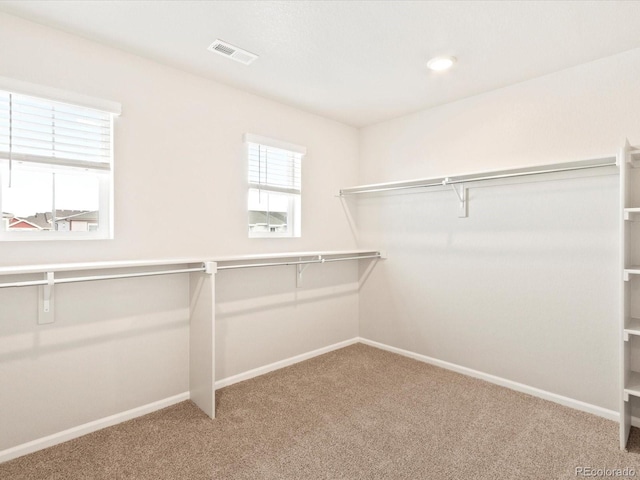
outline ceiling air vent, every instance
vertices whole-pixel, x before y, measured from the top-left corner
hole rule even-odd
[[[208,47],[209,50],[246,65],[250,64],[259,56],[225,42],[218,39],[213,44]]]

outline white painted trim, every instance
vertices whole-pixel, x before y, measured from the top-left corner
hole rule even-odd
[[[407,357],[429,364],[479,379],[526,394],[543,399],[618,422],[620,417],[618,412],[540,389],[462,366],[398,348],[360,337],[358,342]],[[634,418],[635,422],[640,426],[640,419]]]
[[[246,380],[301,362],[320,355],[358,343],[367,345],[401,355],[429,364],[489,382],[504,387],[618,422],[619,418],[618,412],[526,385],[455,364],[384,344],[360,337],[357,337],[250,370],[215,382],[215,390]],[[162,409],[189,399],[189,391],[181,394],[94,421],[42,438],[0,451],[0,463],[46,448],[56,445],[101,429]],[[632,417],[632,426],[640,427],[640,418]]]
[[[263,375],[270,372],[298,363],[323,354],[349,346],[358,343],[360,338],[357,337],[344,341],[302,354],[282,360],[235,375],[215,382],[215,386],[216,390],[246,380]]]
[[[96,431],[170,406],[190,399],[189,391],[181,394],[161,400],[84,424],[44,437],[0,451],[0,463],[62,443]],[[252,370],[220,380],[215,382],[215,390],[271,372],[320,355],[358,343],[358,336],[351,339],[263,366]]]
[[[263,145],[274,148],[289,151],[303,155],[306,155],[306,147],[283,141],[253,134],[247,132],[244,136],[244,143],[253,143]]]
[[[14,93],[48,99],[52,101],[67,103],[97,110],[108,112],[118,116],[121,115],[122,108],[120,103],[108,100],[102,99],[60,89],[28,82],[8,77],[0,76],[0,89]]]
[[[62,443],[96,431],[111,426],[136,418],[187,400],[190,398],[189,392],[185,392],[180,394],[170,397],[87,423],[44,437],[0,451],[0,463]]]

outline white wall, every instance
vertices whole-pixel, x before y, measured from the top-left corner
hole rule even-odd
[[[342,186],[355,182],[357,173],[357,130],[351,127],[70,35],[2,14],[0,40],[5,46],[0,53],[0,75],[120,102],[124,112],[115,124],[115,240],[101,242],[47,243],[45,248],[37,242],[2,246],[4,265],[103,259],[163,258],[188,255],[199,256],[282,251],[352,249],[355,244],[335,194]],[[303,163],[303,211],[302,238],[282,240],[248,239],[246,207],[246,162],[243,156],[242,135],[249,132],[306,146],[308,151]],[[239,64],[237,68],[251,68]]]
[[[356,242],[335,191],[349,185],[572,160],[612,154],[626,137],[640,143],[639,49],[620,55],[357,131],[353,128],[14,17],[0,15],[0,75],[122,102],[124,114],[116,121],[115,241],[8,243],[0,245],[0,266],[119,259],[133,259],[355,248]],[[359,335],[366,338],[438,358],[608,408],[617,410],[617,177],[601,176],[471,189],[469,219],[457,219],[453,192],[379,196],[347,201],[349,212],[358,221],[360,247],[387,248],[389,261],[378,264],[364,284],[359,286],[356,265],[313,265],[305,272],[303,289],[296,289],[292,268],[218,273],[217,278],[217,378],[223,378]],[[188,288],[181,276],[71,285],[58,289],[56,324],[36,327],[36,289],[0,290],[0,450],[88,421],[184,392],[188,387]],[[241,137],[246,131],[307,146],[303,170],[303,236],[299,239],[273,240],[247,239],[245,175]]]
[[[358,280],[354,273],[356,265],[345,262],[337,262],[333,264],[311,265],[304,271],[301,288],[296,288],[295,270],[291,267],[258,268],[252,271],[232,270],[217,273],[216,308],[216,347],[217,351],[216,378],[226,378],[274,362],[358,336]],[[287,337],[283,339],[283,332],[287,332]]]
[[[182,393],[189,390],[189,336],[188,278],[184,275],[71,284],[55,286],[56,324],[37,326],[38,297],[36,288],[0,289],[0,434],[0,450]]]
[[[451,191],[386,195],[349,200],[350,210],[356,211],[362,245],[388,249],[389,260],[374,271],[360,294],[360,336],[613,410],[618,410],[618,185],[617,175],[499,185],[470,188],[469,218],[457,218],[457,199]],[[360,140],[360,184],[463,173],[591,158],[615,154],[626,137],[640,143],[640,89],[636,88],[640,72],[640,50],[633,51],[362,129]]]
[[[289,251],[354,249],[356,243],[335,193],[343,186],[356,183],[358,142],[356,129],[52,29],[0,13],[0,75],[120,102],[124,110],[115,127],[115,240],[102,241],[1,243],[0,266],[89,261],[212,256]],[[166,279],[142,279],[60,287],[55,325],[36,327],[36,289],[6,290],[0,293],[0,450],[86,422],[186,391],[188,386],[188,290],[185,277]],[[272,272],[220,272],[217,277],[220,321],[218,341],[217,376],[225,377],[357,336],[357,265],[312,266],[305,273],[305,287],[295,291],[293,267]],[[246,170],[241,137],[248,132],[306,146],[308,153],[303,162],[302,238],[296,239],[247,239]],[[257,307],[253,310],[235,306],[240,298]]]

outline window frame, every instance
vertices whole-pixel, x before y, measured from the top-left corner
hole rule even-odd
[[[272,190],[266,189],[261,189],[264,194],[273,194],[282,195],[288,197],[288,203],[289,203],[287,212],[293,220],[293,228],[289,231],[286,232],[254,231],[249,230],[249,238],[297,238],[301,237],[301,194],[285,193]],[[258,190],[257,188],[250,186],[248,192],[254,190]],[[247,207],[247,215],[250,211]]]
[[[26,241],[89,240],[108,240],[114,238],[114,137],[115,117],[121,115],[121,106],[117,103],[40,85],[34,84],[0,76],[0,90],[9,92],[13,94],[29,96],[42,100],[101,111],[110,114],[110,145],[109,168],[104,170],[99,169],[93,170],[87,169],[79,175],[95,175],[98,181],[98,229],[88,231],[65,231],[59,230],[41,231],[26,231],[8,230],[8,222],[0,223],[0,242]],[[2,167],[0,171],[0,212],[2,212],[4,176]],[[57,164],[53,161],[47,162],[55,174],[57,168],[63,173],[66,168],[63,163]],[[17,158],[11,161],[16,165],[30,162]],[[0,159],[3,164],[9,160]]]
[[[248,133],[244,135],[244,148],[245,176],[247,183],[247,230],[249,239],[282,238],[300,238],[302,234],[302,161],[306,153],[306,147],[262,136]],[[299,193],[284,192],[275,188],[271,190],[267,184],[260,188],[249,182],[249,177],[248,170],[250,161],[249,156],[249,144],[257,144],[263,146],[287,151],[296,154],[300,156],[300,189]],[[287,214],[287,220],[292,219],[292,224],[287,232],[251,231],[250,227],[249,218],[250,211],[249,206],[249,195],[252,190],[259,190],[267,194],[274,194],[288,196],[289,204]]]

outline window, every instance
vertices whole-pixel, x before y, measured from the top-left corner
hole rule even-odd
[[[112,144],[113,116],[115,112],[55,101],[37,96],[33,96],[7,89],[0,91],[0,204],[3,221],[0,225],[0,240],[95,239],[112,238],[112,177],[113,151]],[[50,94],[51,89],[38,88]],[[86,97],[81,97],[85,105]]]
[[[255,238],[266,237],[301,237],[301,160],[307,149],[302,147],[258,136],[247,134],[245,140],[247,145],[248,167],[248,211],[249,215],[248,224],[249,237]]]

